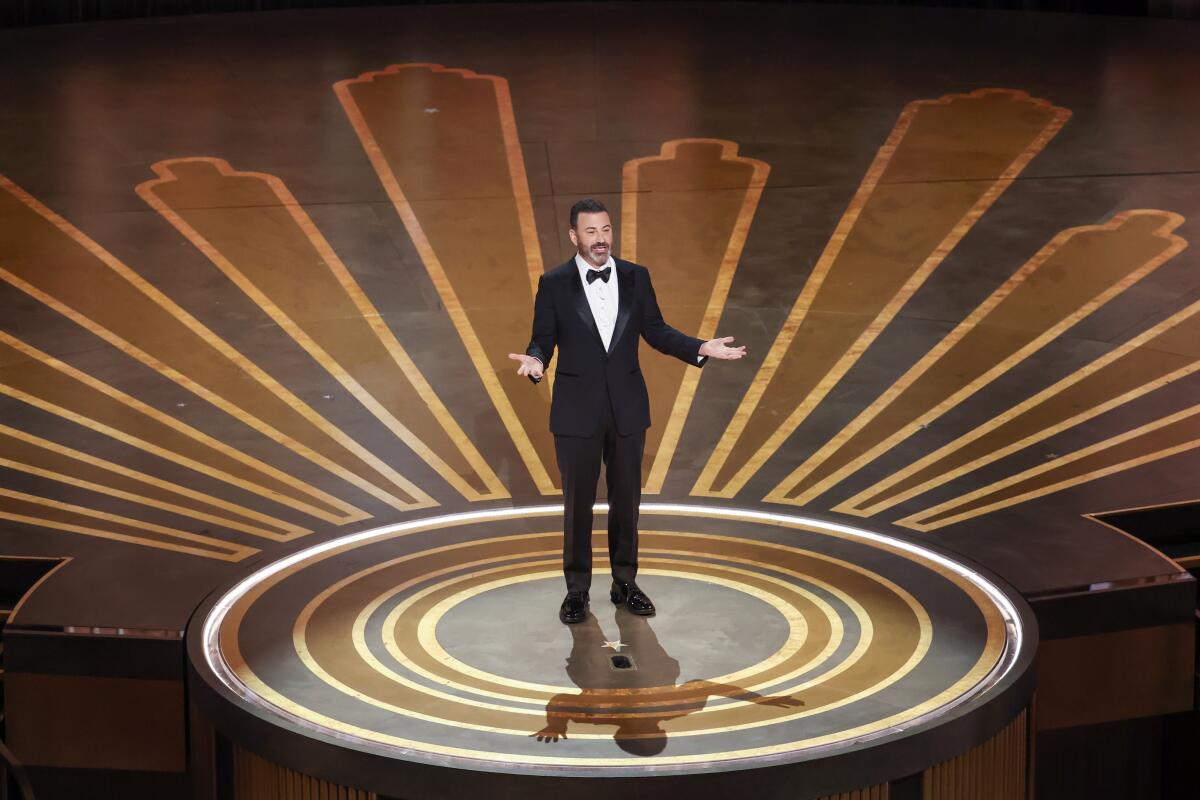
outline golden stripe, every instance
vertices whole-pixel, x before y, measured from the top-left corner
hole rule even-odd
[[[41,517],[9,510],[0,510],[0,518],[22,523],[83,534],[91,536],[226,561],[236,562],[261,551],[255,548],[234,544],[209,537],[64,502],[7,489],[0,488],[0,497],[16,503],[46,507],[65,515],[65,519]],[[212,547],[213,550],[101,529],[68,521],[73,515],[93,519]]]
[[[293,643],[302,660],[318,675],[320,668],[310,654],[305,640],[308,622],[324,602],[351,584],[398,565],[411,563],[441,554],[465,550],[477,551],[484,546],[520,539],[552,538],[562,535],[548,532],[491,538],[441,546],[398,557],[371,566],[338,580],[313,597],[297,617],[293,632]],[[469,568],[476,569],[513,556],[505,556],[468,562],[424,572],[421,578],[402,583],[376,598],[361,610],[351,628],[355,648],[367,663],[373,663],[373,657],[366,648],[365,629],[367,620],[377,608],[397,593],[432,578],[448,575]],[[814,581],[838,597],[854,612],[863,632],[862,641],[869,645],[871,624],[862,608],[852,597],[832,586]],[[463,698],[437,692],[426,687],[408,684],[402,676],[388,674],[396,681],[456,702]],[[552,555],[554,551],[524,551],[521,556],[542,557]],[[672,552],[697,555],[691,551],[671,551],[652,546],[648,553]],[[722,554],[721,559],[750,565],[754,562]],[[645,535],[656,536],[681,535],[662,531],[645,531]],[[852,662],[858,658],[857,648],[845,661]],[[490,573],[515,567],[509,566],[486,571]],[[744,570],[717,565],[748,575]],[[755,575],[757,579],[772,582],[770,578]],[[385,671],[386,667],[378,663],[376,671]],[[346,689],[355,696],[360,696],[355,690]],[[873,578],[875,573],[863,572]],[[732,680],[729,675],[721,680]],[[835,646],[841,639],[834,639]],[[407,661],[402,655],[397,658]]]
[[[1197,301],[1043,390],[846,501],[837,511],[865,516],[875,514],[1122,405],[1200,370],[1200,358],[1176,352],[1200,336],[1200,301]],[[1031,422],[1022,426],[1023,415],[1041,414],[1042,424]],[[1132,383],[1131,387],[1097,404],[1094,400]],[[1090,385],[1107,378],[1115,388]],[[959,452],[981,439],[981,445],[966,453]],[[971,451],[982,453],[971,458]]]
[[[307,605],[293,628],[293,644],[305,665],[319,679],[336,690],[379,708],[423,720],[494,732],[525,733],[520,728],[503,728],[453,720],[436,716],[377,699],[340,681],[324,669],[308,647],[306,629],[317,608],[331,593],[324,592]],[[364,633],[365,619],[372,611],[366,609],[358,615],[353,627],[354,646],[359,655],[373,670],[400,685],[443,702],[503,712],[520,717],[545,718],[545,708],[525,709],[459,696],[415,682],[392,670],[376,658],[367,647]],[[565,687],[545,687],[542,697],[517,698],[467,685],[421,669],[397,649],[396,643],[385,639],[389,652],[416,672],[437,683],[445,683],[482,696],[543,704],[554,695],[562,692]],[[523,563],[545,571],[521,576],[521,580],[536,580],[558,574],[547,569],[555,563],[551,559]],[[591,703],[595,708],[609,705],[632,706],[665,704],[663,700],[648,699],[641,701],[627,699],[619,703]],[[726,726],[688,732],[675,730],[672,735],[699,735],[732,729]],[[693,717],[726,709],[728,705],[709,705],[689,715]],[[806,664],[771,682],[778,683],[809,669],[812,665]],[[572,738],[608,740],[610,734],[573,734]],[[835,639],[817,657],[822,660],[835,650],[841,639]],[[860,660],[869,643],[869,639],[851,654],[855,661]],[[850,665],[840,666],[819,679],[824,681],[848,669]],[[519,565],[485,570],[486,575],[515,569]],[[491,563],[498,558],[461,565],[466,567]],[[552,550],[522,554],[530,556],[552,555]],[[373,610],[387,598],[376,598],[368,607]],[[499,676],[487,676],[492,680],[503,684],[509,681]],[[789,689],[792,694],[817,681]],[[664,569],[653,569],[650,574],[670,574]],[[712,682],[731,682],[729,677],[717,677]],[[738,686],[742,690],[754,690],[757,685]],[[751,723],[740,727],[753,727],[771,722]],[[631,717],[653,715],[634,712]],[[454,570],[445,569],[438,574],[446,574]],[[688,566],[698,566],[690,562],[681,562]],[[870,631],[869,621],[863,630]],[[756,665],[745,672],[760,668]]]
[[[561,494],[545,465],[554,461],[553,443],[547,428],[548,389],[535,389],[508,368],[507,351],[522,348],[528,334],[512,323],[531,316],[533,289],[543,271],[531,200],[507,82],[502,78],[434,64],[416,63],[392,66],[335,83],[333,88],[369,159],[412,240],[486,390],[539,491],[545,494]],[[501,319],[482,299],[478,308],[464,305],[460,294],[478,292],[481,278],[492,279],[495,257],[474,242],[464,248],[461,219],[471,217],[475,224],[492,223],[502,234],[506,226],[496,219],[511,211],[518,227],[521,264],[507,263],[506,281],[485,280],[484,288],[498,286],[515,293]],[[467,117],[460,131],[435,126],[433,131],[394,131],[389,126],[399,114],[431,101]],[[502,197],[498,186],[481,189],[475,185],[486,180],[482,166],[496,168],[479,153],[495,144],[479,133],[494,112],[503,155],[508,195]],[[480,81],[491,84],[496,106],[473,108],[458,85],[447,81]],[[387,89],[424,79],[421,91],[399,101]],[[413,182],[414,202],[410,202],[397,174],[406,169]],[[447,169],[431,171],[429,147],[434,144]],[[470,144],[460,154],[452,145],[469,130]],[[529,281],[530,293],[516,290],[518,276]],[[462,204],[483,203],[475,212],[463,212]],[[443,113],[442,107],[431,107],[430,120]],[[452,254],[444,263],[437,253],[440,248]],[[514,253],[504,252],[499,258],[518,258]],[[410,155],[403,148],[411,144],[415,149]],[[425,231],[432,225],[434,242]],[[538,431],[536,442],[528,432]],[[503,371],[508,387],[499,379]]]
[[[191,365],[222,369],[227,362],[246,374],[275,401],[294,412],[308,425],[375,470],[383,478],[411,496],[413,501],[404,501],[325,455],[302,443],[159,359],[11,271],[0,266],[0,277],[104,340],[114,347],[214,405],[265,436],[398,509],[407,510],[438,505],[428,495],[326,420],[269,375],[136,273],[64,219],[1,175],[0,187],[66,236],[88,254],[139,293],[132,295],[136,303],[147,299],[204,344],[224,356],[223,360],[202,360]],[[51,275],[60,284],[64,283],[63,275],[34,269],[32,264],[22,263],[26,276],[45,282]],[[194,343],[180,344],[180,353],[195,354]],[[153,342],[165,341],[164,330],[154,331]],[[227,386],[248,385],[240,379],[229,379]],[[118,298],[108,297],[105,302],[120,304]],[[109,285],[125,288],[122,282]]]
[[[830,642],[813,659],[779,676],[762,678],[762,674],[791,658],[798,647],[786,646],[773,656],[739,672],[708,679],[717,683],[736,683],[742,690],[755,690],[768,683],[777,685],[815,668],[834,652],[844,636],[844,627],[833,608],[807,591],[752,571],[725,565],[679,559],[659,560],[653,556],[664,553],[675,555],[712,555],[654,547],[649,552],[654,565],[647,574],[664,575],[673,574],[664,566],[679,564],[691,568],[691,572],[679,572],[684,576],[699,580],[710,580],[731,587],[736,585],[729,579],[718,579],[696,568],[728,572],[775,585],[799,595],[821,608],[831,627]],[[415,672],[436,683],[444,683],[474,694],[492,698],[545,703],[564,688],[511,679],[478,670],[461,663],[443,650],[432,637],[432,632],[445,608],[432,612],[436,618],[422,617],[419,626],[424,635],[420,642],[436,663],[450,667],[480,683],[511,689],[528,696],[518,697],[456,680],[451,676],[430,672],[404,653],[394,634],[394,625],[409,608],[429,594],[445,588],[441,584],[425,591],[393,609],[385,621],[383,640],[389,655]],[[503,711],[525,712],[505,706],[466,699],[411,682],[376,659],[367,647],[365,633],[366,620],[377,608],[403,589],[421,582],[422,578],[406,582],[403,586],[374,598],[358,615],[352,628],[355,650],[372,668],[394,681],[447,700]],[[863,633],[853,651],[837,667],[806,683],[788,688],[791,694],[829,680],[853,666],[864,656],[873,639],[873,627],[868,615],[859,603],[826,583],[793,571],[771,568],[807,580],[837,595],[854,613]],[[540,572],[493,580],[487,586],[499,585],[500,580],[511,580],[515,583],[554,577],[556,573],[545,569]],[[749,584],[740,581],[736,586],[775,607],[791,625],[795,624],[775,601],[769,600],[757,591],[747,591]],[[330,592],[314,599],[305,610],[304,625],[313,614]],[[521,565],[483,569],[479,577],[517,570]],[[552,559],[522,563],[534,569],[553,566]],[[719,710],[723,707],[708,705],[688,716],[693,717]],[[303,645],[304,630],[298,620],[296,628],[300,638],[295,639],[297,650]],[[638,703],[627,699],[621,705],[664,704],[654,698]],[[524,554],[533,557],[553,556],[554,551],[539,551]],[[501,560],[489,559],[462,565],[475,567]],[[759,566],[744,559],[724,559]],[[487,590],[481,586],[462,593]],[[745,679],[754,679],[755,683],[741,685]],[[434,574],[449,574],[452,568]]]
[[[705,678],[714,683],[732,684],[743,690],[756,690],[767,685],[779,685],[824,663],[834,653],[844,637],[844,626],[833,607],[810,591],[765,574],[716,562],[675,558],[679,555],[704,556],[712,555],[662,548],[646,548],[646,575],[681,577],[726,587],[753,597],[772,607],[789,625],[789,636],[775,653],[733,673]],[[478,669],[456,658],[442,647],[436,636],[436,627],[449,610],[469,597],[506,585],[505,580],[514,584],[560,577],[561,570],[545,569],[539,573],[527,573],[501,577],[466,588],[441,601],[419,618],[417,642],[437,663],[477,681],[532,693],[543,702],[562,692],[564,687],[519,680]],[[804,617],[792,600],[785,601],[782,595],[755,585],[752,581],[759,581],[800,596],[821,610],[830,626],[830,639],[816,655],[783,675],[763,679],[762,675],[794,658],[812,635]],[[622,699],[615,703],[589,702],[589,707],[663,705],[665,701],[653,690],[632,689],[620,692]],[[383,641],[390,654],[417,672],[440,681],[447,679],[424,670],[404,653],[394,627],[388,629],[385,622]],[[387,618],[399,622],[402,615],[430,594],[445,589],[444,585],[415,594],[391,610]],[[873,637],[873,628],[868,617],[862,613],[857,617],[863,631],[862,642],[851,657],[856,661],[864,655]],[[465,690],[503,699],[512,699],[512,695],[489,691],[466,683],[456,683],[452,678],[446,682]],[[688,715],[692,718],[723,706],[709,704]],[[788,687],[788,694],[794,694],[807,686]],[[554,560],[549,559],[537,563],[553,568]],[[858,603],[849,604],[857,614],[863,610]],[[504,569],[488,570],[494,575],[503,573]],[[812,583],[829,588],[819,580],[810,579]],[[780,570],[804,579],[794,571]],[[722,577],[723,572],[736,577]]]
[[[991,668],[999,648],[1003,647],[1004,631],[989,623],[989,646],[980,660],[960,681],[914,709],[905,710],[883,719],[847,730],[802,741],[726,752],[672,757],[644,757],[641,763],[704,763],[716,759],[749,757],[787,752],[800,747],[812,747],[853,738],[891,727],[948,701],[979,681]],[[240,653],[236,635],[231,638],[223,630],[222,651],[229,664],[237,669],[239,678],[249,690],[286,713],[301,715],[302,719],[349,735],[384,744],[446,755],[468,757],[488,761],[510,763],[515,756],[422,742],[404,737],[384,734],[347,723],[298,705],[264,682],[250,670]],[[629,760],[622,758],[571,759],[572,764],[580,766],[598,766],[627,764]],[[230,610],[226,623],[235,631],[239,628],[246,608],[239,603]],[[552,757],[520,755],[522,763],[561,765],[563,760]],[[244,597],[253,602],[265,588],[258,586]]]
[[[31,362],[7,364],[2,369],[16,372],[0,381],[0,392],[54,415],[104,434],[123,443],[334,524],[345,524],[370,518],[368,514],[266,463],[252,457],[65,363],[0,330],[0,364],[6,347],[28,358]],[[161,430],[147,432],[156,442],[134,435],[101,421],[96,412],[106,401],[110,401],[117,414],[110,414],[110,420],[128,424],[126,409],[136,412],[143,422],[148,420],[163,426]],[[217,466],[210,458],[214,452],[259,473],[259,480],[244,479]],[[305,501],[260,483],[264,476],[309,498]],[[67,384],[54,391],[42,377],[67,378]],[[197,444],[204,448],[193,457],[181,453],[180,445]],[[92,416],[51,401],[47,396],[60,394],[54,399],[89,411]],[[163,445],[176,433],[183,437],[174,450]],[[34,374],[37,369],[53,370],[44,375]],[[24,388],[14,386],[19,380]],[[341,515],[330,512],[335,508]]]
[[[743,400],[692,489],[693,495],[734,497],[845,374],[965,234],[1065,124],[1070,112],[1016,90],[989,89],[909,103],[871,166],[794,305]],[[863,215],[876,214],[896,226],[922,226],[931,243],[941,232],[930,227],[929,213],[906,219],[899,214],[915,215],[912,194],[922,191],[932,194],[923,205],[943,210],[947,231],[931,250],[891,256],[890,260],[903,284],[878,310],[851,308],[864,287],[854,286],[855,278],[878,281],[880,258],[889,256],[881,237],[907,242],[913,231],[857,224]],[[752,419],[761,421],[754,435],[771,430],[776,412],[788,415],[730,476],[729,462],[736,448],[755,447],[745,435]],[[970,129],[970,136],[948,139],[949,123]],[[860,274],[833,269],[840,263],[860,264]],[[1000,138],[999,122],[1010,123],[1012,141]],[[791,347],[806,325],[818,332],[801,338],[802,348]],[[930,159],[924,150],[930,147],[943,150],[941,159]],[[826,349],[809,352],[818,333]],[[777,406],[755,415],[764,400]],[[801,397],[797,406],[786,408],[793,395]],[[863,316],[873,317],[862,327],[857,321]],[[962,112],[961,120],[946,115]]]
[[[415,501],[404,501],[320,453],[285,434],[272,425],[253,416],[222,396],[205,387],[48,294],[43,292],[5,269],[0,268],[0,278],[85,328],[127,355],[137,360],[270,439],[337,476],[399,510],[411,510],[437,505],[436,501],[326,420],[262,370],[239,354],[230,360],[240,361],[240,366],[322,432],[354,454],[377,468],[378,472],[414,497]]]
[[[311,532],[303,528],[218,498],[149,475],[4,425],[0,423],[0,466],[20,471],[182,515],[211,522],[229,528],[276,541],[288,541]],[[45,459],[46,451],[156,488],[272,526],[275,530],[261,527],[199,509],[116,488],[110,484],[103,484],[53,469],[53,459]],[[28,447],[13,447],[13,440]]]
[[[240,628],[246,609],[283,577],[315,562],[293,565],[250,589],[230,610],[221,631],[220,644],[224,657],[248,688],[286,713],[303,714],[305,719],[342,732],[401,747],[417,747],[425,751],[493,760],[498,758],[509,760],[510,756],[414,741],[403,737],[387,735],[342,722],[303,707],[281,695],[255,675],[241,655],[236,631]],[[950,578],[970,596],[988,620],[988,643],[976,665],[954,686],[914,708],[899,713],[879,722],[886,728],[936,707],[959,695],[965,688],[978,682],[991,670],[1004,646],[1005,630],[987,597],[972,583],[933,562],[926,567]],[[802,742],[718,754],[723,758],[784,752],[800,745],[813,746],[847,737],[859,736],[879,728],[872,724]],[[669,758],[650,757],[647,762],[691,763],[714,759],[713,753],[703,755]],[[599,765],[625,763],[623,759],[579,759],[578,765]],[[556,764],[562,762],[552,758],[522,756],[522,760],[532,763]],[[874,543],[874,547],[912,559],[912,555],[882,543]],[[322,561],[354,545],[347,545],[321,554]],[[788,550],[787,546],[756,542],[758,546]],[[688,534],[697,538],[712,539],[728,539],[732,537]],[[428,527],[434,529],[453,524],[442,521]],[[805,527],[794,523],[779,522],[785,527]],[[396,535],[412,534],[415,530],[407,530]],[[821,532],[839,538],[837,532]]]
[[[720,139],[690,138],[664,142],[659,155],[627,161],[623,169],[621,242],[624,258],[636,262],[639,258],[639,226],[651,228],[650,247],[642,248],[642,257],[650,261],[665,317],[674,320],[681,316],[683,330],[698,329],[696,337],[706,340],[714,337],[770,168],[762,161],[738,156],[738,144]],[[652,417],[667,416],[666,426],[653,426],[647,431],[645,460],[649,462],[644,492],[660,493],[699,383],[700,371],[673,360],[644,372],[653,404]],[[652,350],[642,341],[641,356],[649,356]],[[670,238],[662,236],[664,225],[670,229]],[[702,308],[692,305],[705,296]],[[690,158],[680,156],[680,147]]]
[[[1153,210],[1133,210],[1120,213],[1104,224],[1069,228],[1058,234],[869,406],[768,494],[767,501],[804,505],[987,386],[1184,249],[1188,242],[1170,233],[1185,221],[1179,214]],[[1077,303],[1079,296],[1091,296],[1082,304],[1060,317],[1067,303]],[[993,358],[1006,350],[1011,351],[1001,359]],[[990,345],[994,353],[980,354]]]
[[[521,537],[500,537],[439,547],[432,550],[400,557],[367,568],[355,574],[341,579],[325,589],[309,603],[299,616],[293,637],[296,650],[303,655],[307,650],[304,640],[304,628],[317,607],[327,599],[351,583],[395,565],[425,558],[432,554],[475,548],[488,544],[508,541],[514,538],[552,537],[556,534],[528,534]],[[922,640],[927,642],[932,630],[928,617],[918,602],[902,589],[873,572],[831,557],[790,547],[761,542],[752,542],[755,547],[771,549],[825,561],[861,574],[872,580],[882,582],[906,600],[918,620]],[[786,572],[813,582],[839,597],[855,614],[864,633],[859,645],[836,670],[822,676],[820,680],[828,680],[853,665],[870,642],[872,626],[857,602],[840,590],[807,574],[803,575],[775,566],[773,570]],[[376,606],[385,602],[392,594],[413,583],[409,582],[378,598],[360,613],[353,626],[356,648],[370,661],[364,650],[365,646],[364,632],[367,618]],[[729,537],[701,534],[690,534],[662,531],[647,531],[647,535],[678,536],[719,543],[736,541]],[[726,554],[719,554],[721,560],[754,566],[758,563]],[[439,570],[428,574],[435,575],[446,574],[462,567],[480,566],[491,562],[477,561],[458,567]],[[960,585],[967,586],[954,572],[945,574]],[[693,555],[704,555],[692,550],[675,550],[671,552]],[[995,610],[986,604],[979,606],[986,616]],[[410,661],[401,654],[393,652],[393,656],[406,663]],[[314,662],[309,665],[315,672],[319,669]],[[392,676],[399,682],[405,683],[401,676]],[[361,695],[353,690],[346,690],[356,697]],[[999,624],[998,617],[988,624]],[[737,568],[723,567],[740,572]],[[390,626],[391,622],[385,622],[385,627]],[[800,688],[805,688],[810,684],[803,684]]]
[[[499,479],[446,408],[359,285],[281,179],[265,173],[235,171],[226,161],[214,158],[183,158],[157,162],[152,168],[160,177],[138,185],[137,193],[180,232],[397,437],[469,501],[500,499],[509,496]],[[455,468],[400,420],[404,415],[434,434],[443,434],[462,460]],[[289,278],[302,294],[274,298],[264,269]],[[334,303],[342,306],[326,313],[338,322],[337,330],[328,329],[328,319],[301,319],[297,317]],[[272,230],[271,237],[259,236],[249,253],[241,239],[256,230]],[[458,470],[474,470],[485,490],[477,490]],[[238,194],[238,203],[213,206],[222,194]],[[269,199],[258,197],[257,184],[270,193]],[[391,394],[381,396],[379,389],[386,387]],[[363,385],[375,384],[375,393]],[[330,352],[341,352],[341,360]]]
[[[706,735],[767,726],[777,723],[820,714],[852,703],[893,684],[912,671],[928,652],[932,635],[932,626],[925,609],[911,594],[886,578],[856,565],[818,553],[806,551],[795,551],[800,557],[825,561],[853,572],[889,590],[903,601],[916,619],[918,631],[913,644],[913,653],[892,672],[883,676],[874,683],[850,694],[843,694],[851,687],[837,685],[835,692],[843,695],[831,702],[782,715],[775,715],[763,720],[697,728],[671,728],[671,736]],[[321,602],[332,594],[331,590],[326,590],[304,608],[293,629],[293,644],[308,668],[327,684],[350,696],[383,709],[430,722],[446,722],[445,718],[424,714],[419,711],[379,700],[343,684],[323,669],[307,648],[305,628]],[[772,570],[790,573],[794,576],[801,577],[839,595],[842,601],[850,603],[863,629],[863,636],[854,650],[839,667],[800,684],[786,687],[786,692],[792,694],[826,684],[849,669],[862,659],[872,642],[871,633],[874,629],[862,606],[856,601],[852,601],[843,593],[832,588],[832,584],[772,565]],[[462,684],[443,675],[434,675],[421,668],[393,645],[388,648],[392,657],[429,679],[442,681],[486,697],[503,698],[502,694]],[[364,626],[371,609],[386,601],[392,592],[374,599],[371,608],[364,608],[354,623],[355,644],[360,656],[365,654]],[[528,732],[521,728],[507,728],[455,719],[452,723],[457,728],[467,728],[484,732],[524,734]],[[498,708],[493,704],[455,696],[417,685],[420,691],[472,708]],[[372,657],[368,661],[389,678],[413,688],[413,682],[394,672]],[[398,617],[409,604],[419,600],[419,595],[395,608],[384,622],[384,628],[394,627]],[[545,710],[535,711],[498,707],[513,716],[545,717]],[[538,691],[550,694],[559,693],[563,688],[528,684],[529,689],[535,692],[534,700]],[[571,732],[571,738],[584,739],[611,739],[611,734],[592,734]],[[687,716],[693,718],[706,711],[710,714],[729,709],[725,706],[715,706]],[[481,575],[521,569],[519,565],[486,570]],[[518,690],[523,687],[516,681],[493,677],[499,684],[510,685]],[[985,613],[988,620],[989,638],[997,631],[998,623]],[[722,567],[722,569],[736,573],[740,572],[762,579],[763,576],[733,567]],[[808,669],[809,663],[788,673],[788,678],[793,678]],[[547,560],[532,564],[536,567],[550,566],[552,561]],[[357,576],[353,576],[338,583],[336,587],[342,587]],[[703,564],[680,561],[683,565],[695,567]],[[695,536],[705,539],[721,539],[714,536]],[[434,587],[420,594],[423,596],[439,588]],[[632,711],[631,717],[643,716]],[[773,684],[778,684],[780,679],[772,679]],[[553,575],[551,571],[546,571],[545,576]],[[545,534],[533,534],[532,536],[545,536]],[[676,533],[675,536],[690,536]],[[774,583],[783,583],[777,579]],[[713,681],[722,681],[720,677]],[[671,559],[673,565],[677,560]],[[979,657],[985,660],[986,655]]]
[[[921,531],[929,531],[988,513],[1200,447],[1200,438],[1192,438],[1200,431],[1194,418],[1200,414],[1200,403],[1172,414],[979,488],[971,492],[905,517],[895,524]],[[1073,475],[1068,467],[1092,455],[1099,455],[1097,466]],[[1156,439],[1176,442],[1170,445],[1127,457],[1119,455],[1125,450],[1135,453]],[[1024,483],[1031,487],[1009,493],[1004,491]],[[1042,477],[1059,470],[1066,474],[1062,478]],[[1105,453],[1127,443],[1129,446],[1116,453]],[[1003,495],[998,499],[987,501],[991,495]],[[955,511],[969,505],[969,510]]]

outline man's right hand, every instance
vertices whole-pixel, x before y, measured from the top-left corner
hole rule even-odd
[[[512,360],[520,362],[517,372],[518,375],[531,377],[536,380],[540,380],[543,376],[543,366],[540,360],[532,356],[513,353],[507,355]]]

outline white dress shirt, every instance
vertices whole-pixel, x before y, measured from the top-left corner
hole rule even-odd
[[[611,255],[603,267],[597,269],[576,253],[575,260],[592,314],[598,328],[606,350],[610,347],[617,316],[619,295],[615,263]],[[609,267],[611,271],[608,281],[597,278],[589,284],[586,273],[593,270],[598,271]]]

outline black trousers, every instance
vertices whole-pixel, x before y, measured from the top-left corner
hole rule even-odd
[[[613,576],[618,581],[633,582],[637,574],[638,536],[637,526],[640,501],[641,469],[645,440],[645,430],[624,436],[618,435],[610,400],[604,404],[605,413],[591,437],[555,436],[555,445],[565,501],[564,525],[563,566],[568,591],[589,591],[591,582],[593,511],[601,463],[604,464],[609,503],[608,526],[609,557]]]

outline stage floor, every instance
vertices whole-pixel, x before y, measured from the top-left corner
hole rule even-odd
[[[533,772],[763,758],[885,735],[977,688],[1012,641],[996,605],[903,542],[925,543],[1032,596],[1179,574],[1178,565],[1090,514],[1195,500],[1200,458],[1200,150],[1200,50],[1194,25],[1133,18],[913,9],[739,4],[435,4],[431,6],[217,15],[0,32],[0,384],[0,552],[66,558],[9,620],[31,630],[98,627],[177,636],[213,589],[251,581],[212,632],[212,667],[250,713],[268,699],[300,730],[431,759],[503,759]],[[561,495],[547,415],[554,376],[534,388],[506,357],[527,344],[537,276],[569,257],[567,210],[589,195],[613,210],[618,256],[648,265],[667,321],[696,336],[734,335],[748,357],[692,369],[644,348],[641,364],[653,399],[644,470],[645,582],[664,611],[648,621],[611,610],[598,575],[591,622],[569,631],[556,623],[555,514]],[[603,716],[611,692],[654,706],[632,729]],[[723,516],[723,509],[804,517],[801,528]],[[419,531],[422,520],[492,511],[500,518]],[[843,524],[889,541],[874,545],[828,532]],[[629,647],[636,670],[612,668],[616,639]],[[660,516],[653,503],[688,505],[687,515]]]
[[[597,196],[613,209],[619,255],[650,265],[668,322],[698,335],[735,335],[749,357],[692,371],[649,350],[643,358],[653,404],[644,473],[647,499],[730,502],[846,519],[947,544],[1030,593],[1173,571],[1172,564],[1084,514],[1195,499],[1200,275],[1191,241],[1200,204],[1200,137],[1192,26],[1151,20],[877,8],[868,28],[853,8],[573,4],[369,9],[203,17],[6,31],[0,61],[11,79],[0,107],[0,415],[0,542],[8,554],[71,555],[78,585],[100,586],[118,574],[156,600],[45,594],[25,607],[28,622],[69,617],[80,624],[178,628],[201,596],[231,571],[307,540],[446,510],[541,502],[559,495],[546,413],[551,386],[517,378],[506,355],[527,343],[535,277],[569,256],[565,211],[580,196]]]
[[[744,769],[835,756],[935,726],[956,709],[1014,679],[1014,669],[1032,654],[1036,638],[1011,596],[987,578],[937,552],[866,531],[781,515],[649,504],[644,511],[639,581],[660,608],[654,617],[638,617],[608,601],[608,572],[596,573],[590,613],[584,622],[564,627],[555,614],[562,592],[557,506],[448,516],[334,539],[258,571],[222,594],[201,620],[202,675],[229,694],[311,734],[396,757],[458,767],[565,776]],[[601,535],[596,557],[607,553]]]

